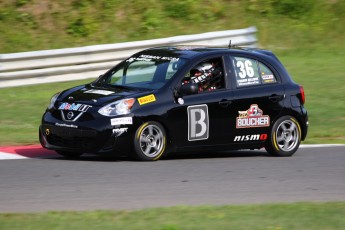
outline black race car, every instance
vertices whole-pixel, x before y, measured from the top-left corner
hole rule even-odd
[[[66,157],[77,157],[84,153],[107,154],[128,154],[140,160],[157,160],[167,153],[198,150],[258,149],[264,148],[273,156],[290,156],[296,152],[302,140],[306,138],[308,126],[307,111],[304,106],[305,98],[303,87],[294,83],[282,64],[272,52],[266,50],[238,48],[214,48],[177,46],[152,48],[137,53],[117,65],[93,82],[66,90],[53,96],[49,105],[43,116],[39,131],[40,142],[44,148],[51,149]]]

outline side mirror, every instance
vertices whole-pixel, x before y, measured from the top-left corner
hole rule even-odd
[[[196,83],[185,83],[187,84],[183,84],[180,88],[179,92],[181,93],[179,94],[186,95],[197,94],[198,92],[198,84]]]

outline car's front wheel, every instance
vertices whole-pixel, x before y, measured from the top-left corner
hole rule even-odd
[[[159,122],[150,121],[141,125],[137,130],[135,134],[134,141],[134,150],[136,158],[140,160],[147,161],[153,161],[157,160],[162,157],[165,151],[166,147],[166,135],[165,131],[163,127]]]
[[[273,126],[271,130],[270,137],[268,144],[266,147],[267,152],[272,155],[277,156],[290,156],[294,154],[297,150],[300,144],[301,140],[301,129],[299,124],[297,120],[290,116],[283,116],[276,121]]]

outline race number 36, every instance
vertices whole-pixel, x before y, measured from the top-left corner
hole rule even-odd
[[[243,61],[245,62],[241,61],[237,61],[236,65],[239,69],[239,77],[243,79],[244,78],[249,77],[253,77],[254,75],[254,70],[252,66],[252,62],[248,60]]]
[[[209,135],[209,125],[208,108],[206,104],[202,105],[189,106],[187,109],[188,115],[188,140],[191,141],[201,140],[208,139]]]

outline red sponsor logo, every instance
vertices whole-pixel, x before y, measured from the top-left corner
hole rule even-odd
[[[236,119],[236,128],[245,128],[262,127],[269,126],[270,122],[270,119],[268,115],[263,115],[263,111],[259,108],[257,104],[252,104],[249,109],[245,111],[239,111],[239,115]]]

